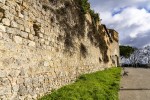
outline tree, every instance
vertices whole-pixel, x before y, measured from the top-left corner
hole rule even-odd
[[[129,46],[123,46],[121,45],[119,46],[120,50],[120,55],[121,59],[124,58],[129,58],[132,53],[136,50],[136,48]]]
[[[145,58],[147,64],[150,64],[150,46],[146,46],[143,51],[143,54]]]
[[[134,67],[137,67],[137,65],[142,63],[143,56],[143,52],[142,51],[144,50],[141,49],[137,49],[130,55],[129,60],[130,64]]]
[[[129,64],[133,66],[131,67],[137,67],[137,65],[140,66],[146,67],[148,65],[150,68],[150,46],[146,46],[146,47],[140,49],[131,47],[129,46],[120,46],[120,53],[121,59],[124,63],[125,64]]]

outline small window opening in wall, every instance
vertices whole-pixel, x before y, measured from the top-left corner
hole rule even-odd
[[[33,24],[33,28],[35,32],[35,37],[36,35],[39,39],[39,35],[41,26],[35,23]]]

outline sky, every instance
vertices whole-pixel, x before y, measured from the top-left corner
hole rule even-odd
[[[112,28],[119,32],[119,36],[120,44],[123,45],[128,45],[141,48],[144,47],[148,45],[150,45],[150,0],[89,0],[90,4],[91,4],[91,8],[95,10],[95,12],[99,13],[100,17],[101,20],[102,18],[102,23],[106,25],[108,28]]]

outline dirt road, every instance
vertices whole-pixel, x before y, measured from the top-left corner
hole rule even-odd
[[[138,68],[125,68],[125,72],[126,71],[130,72],[128,74],[128,76],[123,76],[121,80],[121,82],[119,94],[119,100],[150,100],[150,69]]]

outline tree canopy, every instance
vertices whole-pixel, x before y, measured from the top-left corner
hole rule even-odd
[[[119,46],[120,50],[120,55],[122,59],[122,57],[129,58],[132,53],[136,50],[136,48],[129,46],[125,46],[121,45]]]

